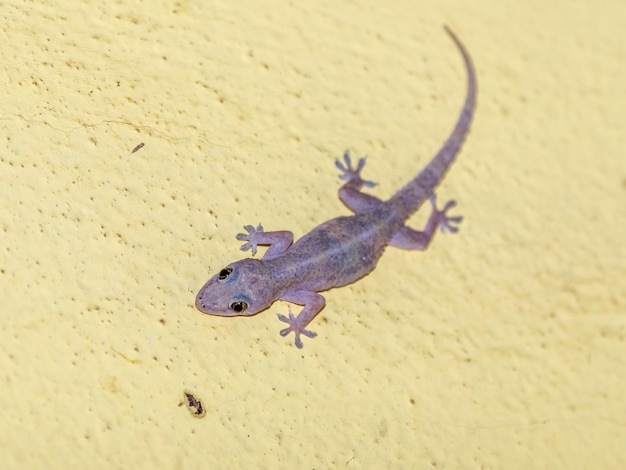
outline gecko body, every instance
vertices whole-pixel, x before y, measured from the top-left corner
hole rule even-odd
[[[455,201],[448,201],[442,209],[437,209],[434,191],[454,160],[469,130],[476,103],[476,77],[469,53],[451,30],[446,27],[448,33],[458,48],[464,60],[467,76],[467,92],[464,104],[455,126],[445,143],[424,169],[389,199],[385,201],[360,191],[364,187],[371,187],[375,184],[360,177],[365,161],[362,157],[354,167],[347,150],[341,163],[338,159],[335,164],[342,173],[339,177],[347,182],[339,189],[339,198],[356,214],[335,218],[323,223],[293,243],[293,233],[286,231],[264,232],[262,227],[245,226],[246,233],[237,234],[237,239],[247,242],[240,249],[251,250],[254,256],[259,245],[269,246],[262,259],[248,258],[229,264],[208,280],[197,294],[196,307],[204,313],[222,316],[253,315],[267,308],[276,300],[282,300],[304,306],[296,318],[289,310],[289,317],[279,314],[278,318],[289,326],[279,332],[283,336],[294,332],[296,347],[302,348],[301,334],[312,339],[317,334],[305,328],[325,305],[325,299],[319,292],[352,283],[372,271],[388,245],[411,250],[423,250],[427,248],[437,230],[455,232],[462,218],[448,216],[447,212],[455,205]],[[432,205],[432,211],[424,229],[417,231],[405,225],[406,220],[429,198]]]

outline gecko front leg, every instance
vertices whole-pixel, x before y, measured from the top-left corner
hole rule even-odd
[[[253,256],[256,255],[258,245],[270,245],[262,259],[268,260],[276,257],[284,252],[293,242],[293,233],[289,231],[264,232],[262,225],[260,223],[256,228],[250,224],[243,227],[249,233],[238,233],[235,239],[247,242],[241,246],[241,251],[251,250]]]
[[[297,348],[302,349],[303,344],[300,338],[301,334],[310,338],[314,338],[318,334],[305,328],[314,318],[325,305],[325,298],[316,292],[303,290],[287,291],[280,299],[283,300],[305,306],[296,318],[290,310],[288,317],[278,313],[278,318],[290,326],[280,331],[280,335],[284,337],[293,331],[295,337],[295,344]]]

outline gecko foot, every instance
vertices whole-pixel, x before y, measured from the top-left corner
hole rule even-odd
[[[303,344],[300,338],[301,334],[311,338],[317,337],[317,333],[311,331],[304,328],[306,325],[301,324],[303,321],[299,321],[299,317],[295,317],[293,313],[289,309],[289,318],[288,318],[281,314],[278,314],[278,318],[279,320],[289,324],[289,327],[281,330],[279,334],[284,337],[293,331],[295,336],[295,344],[298,349],[303,349]]]
[[[249,233],[239,233],[236,235],[236,239],[242,241],[247,241],[247,243],[243,244],[240,249],[243,251],[251,250],[252,255],[256,255],[257,249],[257,245],[261,242],[258,238],[260,233],[261,235],[264,231],[262,226],[259,222],[259,224],[256,228],[251,225],[247,225],[243,228]]]
[[[434,213],[435,213],[439,216],[439,220],[437,224],[443,234],[447,231],[454,233],[458,232],[458,228],[456,225],[460,223],[464,218],[461,216],[457,216],[451,217],[446,215],[447,211],[453,208],[457,204],[455,200],[451,200],[447,201],[442,210],[438,210],[436,206],[436,195],[433,193],[430,198]]]
[[[376,182],[363,180],[359,174],[365,165],[366,160],[365,157],[359,158],[356,168],[353,168],[349,150],[346,150],[343,156],[343,158],[345,165],[337,159],[335,161],[335,166],[342,172],[339,176],[340,179],[355,183],[359,187],[365,186],[370,188],[375,186]]]

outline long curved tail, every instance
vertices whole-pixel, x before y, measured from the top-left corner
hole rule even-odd
[[[442,147],[422,171],[395,194],[388,202],[395,206],[397,211],[405,214],[407,218],[421,206],[425,200],[429,198],[435,188],[443,178],[454,160],[469,130],[475,108],[477,88],[475,72],[471,58],[466,48],[458,38],[448,27],[443,26],[457,46],[464,60],[467,74],[467,93],[463,107],[454,128]]]

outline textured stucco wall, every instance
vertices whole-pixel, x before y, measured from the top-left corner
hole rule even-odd
[[[626,175],[624,2],[602,0],[595,2],[280,2],[19,2],[10,0],[2,6],[0,114],[0,291],[2,318],[0,468],[26,468],[621,468],[626,458]],[[335,195],[339,183],[333,161],[346,148],[369,156],[365,176],[380,182],[373,192],[387,198],[437,150],[456,118],[465,92],[465,76],[459,54],[441,27],[450,24],[472,53],[479,77],[479,105],[472,131],[459,159],[438,192],[441,198],[456,198],[465,219],[457,236],[439,235],[425,254],[389,249],[373,273],[356,284],[326,293],[327,306],[310,327],[319,334],[300,351],[278,334],[282,302],[254,318],[226,319],[201,315],[193,306],[194,294],[210,274],[241,255],[234,237],[243,224],[263,222],[266,229],[289,229],[298,237],[324,220],[347,212]],[[182,405],[184,389],[198,394],[207,416],[195,420]]]

